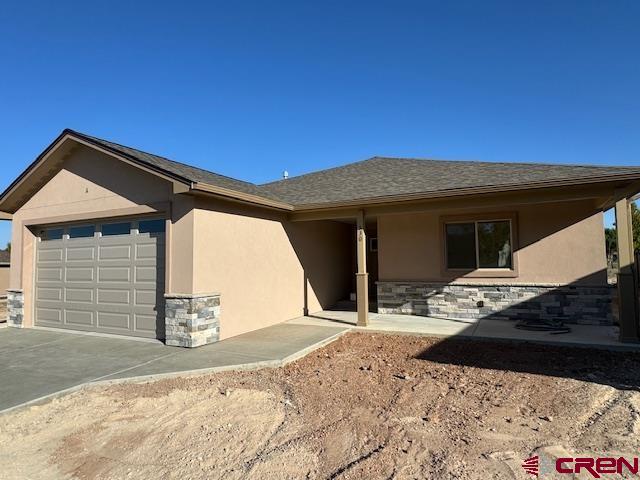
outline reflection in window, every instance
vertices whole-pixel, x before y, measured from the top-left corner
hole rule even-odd
[[[477,222],[478,242],[478,252],[479,268],[512,268],[510,221],[495,221],[493,222]]]
[[[478,268],[483,269],[493,269],[500,268],[509,269],[513,268],[512,251],[511,224],[510,220],[499,220],[497,221],[482,221],[462,223],[450,223],[445,225],[446,259],[446,265],[448,269],[460,269],[473,270]]]
[[[138,226],[139,233],[163,233],[165,230],[165,219],[155,219],[153,220],[143,220],[139,221],[139,228]]]
[[[119,235],[126,235],[130,234],[131,226],[131,222],[125,222],[121,223],[102,224],[102,236]]]
[[[59,240],[63,238],[64,229],[60,228],[56,228],[54,229],[48,229],[42,232],[41,239],[44,240]]]
[[[90,237],[94,236],[95,230],[95,225],[87,225],[85,226],[78,226],[69,228],[69,238],[81,238]]]

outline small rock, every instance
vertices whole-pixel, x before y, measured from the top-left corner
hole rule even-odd
[[[546,416],[540,416],[539,418],[542,420],[549,422],[553,422],[553,418],[552,416],[548,416],[544,415]]]
[[[514,458],[515,458],[515,452],[511,451],[501,451],[503,452],[497,451],[499,452],[494,452],[486,454],[483,454],[484,457],[489,459],[503,461],[510,460]]]

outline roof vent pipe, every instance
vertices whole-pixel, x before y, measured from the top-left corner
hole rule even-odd
[[[287,170],[286,170],[284,170],[282,174],[282,178],[286,180],[287,178],[288,180],[289,174]]]

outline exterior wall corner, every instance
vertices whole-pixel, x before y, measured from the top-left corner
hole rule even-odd
[[[165,341],[167,345],[191,348],[217,342],[220,337],[220,294],[215,293],[211,294],[165,294]]]

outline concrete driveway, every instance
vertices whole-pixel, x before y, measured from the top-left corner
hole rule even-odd
[[[196,349],[168,347],[158,342],[147,342],[124,338],[84,335],[52,330],[0,328],[0,412],[28,403],[35,402],[86,383],[115,380],[145,376],[157,377],[194,371],[253,368],[280,365],[299,357],[329,342],[348,329],[286,324],[279,324]]]

